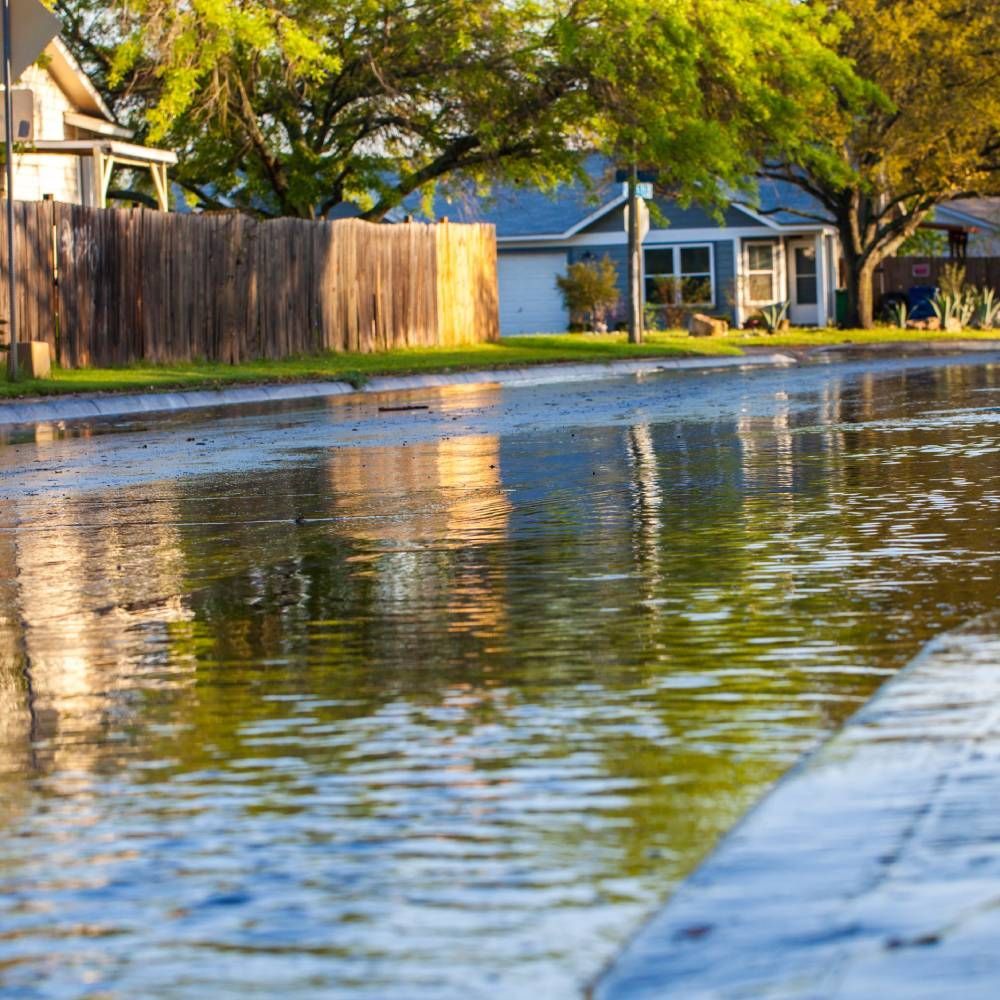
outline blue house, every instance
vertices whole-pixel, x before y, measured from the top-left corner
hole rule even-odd
[[[647,302],[676,305],[728,318],[738,327],[767,305],[788,301],[792,324],[824,327],[834,318],[838,253],[835,227],[788,211],[773,211],[774,206],[797,207],[803,196],[795,189],[762,186],[757,207],[733,201],[720,219],[696,205],[684,206],[673,200],[657,199],[643,243],[644,289]],[[627,268],[626,197],[624,186],[607,181],[588,191],[580,184],[561,187],[554,196],[532,189],[501,187],[488,199],[461,198],[438,210],[457,221],[491,221],[497,228],[501,333],[565,332],[570,322],[555,281],[573,262],[609,256],[616,265],[624,301]],[[816,212],[813,205],[802,205],[801,212]]]

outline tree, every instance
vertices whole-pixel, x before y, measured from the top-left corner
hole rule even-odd
[[[938,204],[956,197],[986,195],[1000,190],[1000,5],[992,0],[837,0],[828,4],[835,17],[849,16],[852,26],[840,33],[839,50],[874,87],[863,111],[847,105],[831,115],[826,109],[814,118],[814,140],[780,152],[783,165],[766,167],[762,175],[787,181],[811,195],[820,208],[817,213],[786,207],[809,218],[833,219],[838,229],[845,264],[849,325],[872,326],[874,313],[873,277],[876,267],[912,237]]]
[[[600,261],[581,261],[568,265],[567,274],[557,276],[556,281],[573,324],[586,325],[591,331],[606,330],[607,315],[617,304],[620,298],[617,269],[609,256],[605,255]]]
[[[583,152],[592,148],[657,164],[670,188],[708,200],[745,176],[766,141],[793,148],[792,135],[818,101],[824,104],[850,74],[826,46],[836,29],[795,0],[431,0],[112,0],[56,0],[68,41],[120,118],[149,140],[171,144],[181,155],[175,178],[206,206],[234,205],[264,214],[322,216],[348,201],[361,207],[365,217],[376,221],[410,197],[460,176],[484,188],[497,179],[546,187],[580,176]]]

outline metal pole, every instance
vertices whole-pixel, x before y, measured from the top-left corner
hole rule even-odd
[[[643,338],[641,241],[640,234],[640,209],[638,193],[638,175],[637,164],[633,163],[629,169],[628,190],[628,277],[629,297],[628,342],[641,345]]]
[[[9,304],[8,313],[8,369],[11,380],[18,378],[16,311],[16,290],[14,248],[15,242],[13,192],[13,180],[14,174],[12,129],[13,125],[10,0],[0,0],[2,4],[4,108],[5,115],[6,205],[7,237],[7,277]]]

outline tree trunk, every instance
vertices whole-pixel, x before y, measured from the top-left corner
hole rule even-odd
[[[874,274],[876,266],[881,262],[881,258],[875,259],[871,256],[860,259],[853,259],[846,255],[846,278],[847,308],[846,327],[851,328],[871,329],[874,325]]]

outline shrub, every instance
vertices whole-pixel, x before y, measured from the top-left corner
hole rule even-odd
[[[619,297],[617,268],[607,255],[599,261],[581,261],[568,266],[566,275],[557,276],[557,284],[570,315],[571,324],[581,324],[593,331],[606,328],[607,314],[618,304]]]

